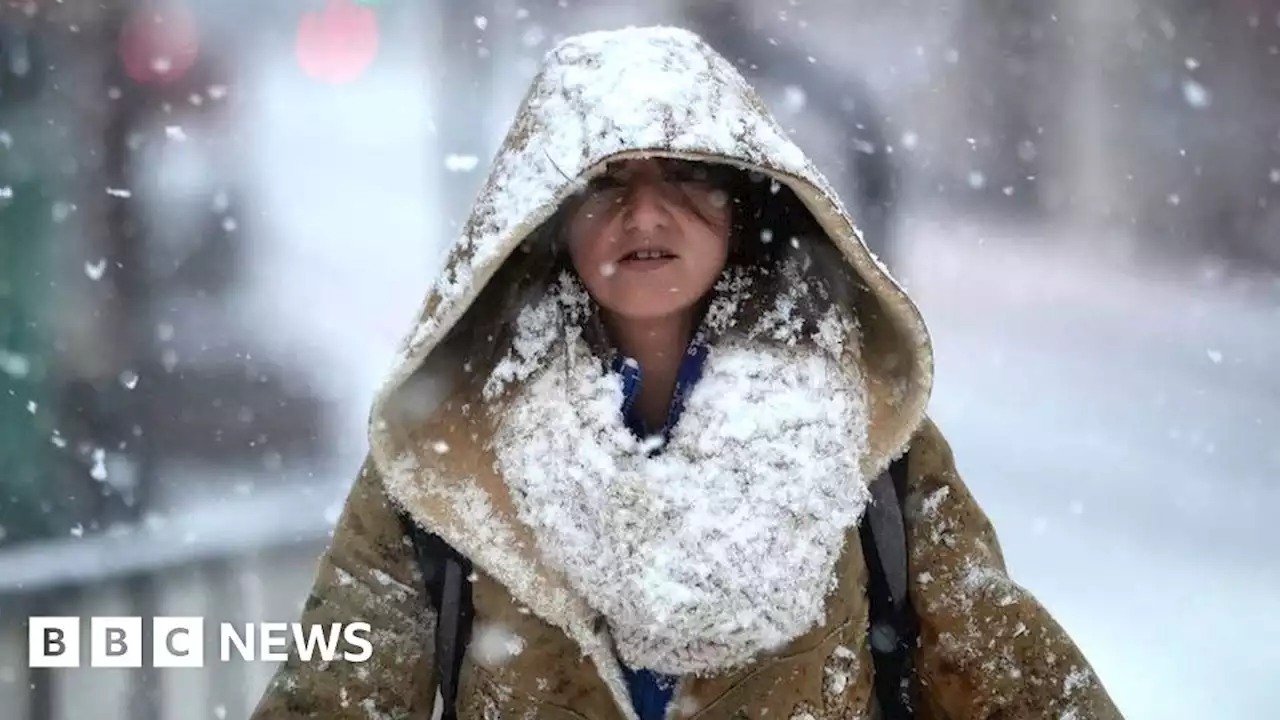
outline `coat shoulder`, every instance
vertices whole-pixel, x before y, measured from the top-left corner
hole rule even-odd
[[[907,456],[908,489],[904,502],[910,570],[910,592],[921,626],[918,664],[925,704],[932,711],[928,718],[999,717],[1016,718],[1069,717],[1078,720],[1119,720],[1121,715],[1082,651],[1033,594],[1010,578],[994,526],[957,471],[951,447],[936,423],[927,419],[918,430]]]

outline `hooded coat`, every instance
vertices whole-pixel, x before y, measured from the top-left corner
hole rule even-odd
[[[911,597],[921,628],[916,661],[923,693],[919,717],[928,719],[1119,718],[1119,713],[1080,650],[1033,596],[1009,578],[993,527],[960,478],[943,435],[925,414],[934,374],[929,334],[916,306],[870,252],[827,182],[790,140],[733,67],[691,32],[667,28],[632,29],[571,37],[548,53],[439,279],[434,284],[370,415],[370,454],[352,490],[303,612],[303,623],[370,622],[374,654],[367,662],[304,660],[294,648],[267,689],[253,718],[431,718],[435,696],[432,655],[435,614],[423,587],[403,518],[437,535],[471,561],[476,631],[462,669],[458,708],[461,718],[635,718],[614,633],[591,588],[572,582],[531,526],[525,487],[502,474],[515,466],[497,440],[511,430],[477,409],[485,402],[476,386],[458,380],[460,362],[448,343],[451,332],[474,320],[466,313],[512,254],[590,178],[615,159],[655,155],[736,166],[774,183],[810,213],[849,280],[844,297],[857,323],[837,339],[841,361],[858,369],[863,423],[856,463],[844,487],[858,513],[865,507],[866,487],[856,479],[874,477],[905,455],[908,491],[904,501]],[[689,673],[681,678],[668,717],[725,718],[876,718],[868,637],[867,567],[854,520],[828,563],[832,580],[811,625],[723,671]],[[528,368],[505,379],[525,387],[568,373],[538,375]],[[554,413],[536,417],[549,425],[561,422]]]

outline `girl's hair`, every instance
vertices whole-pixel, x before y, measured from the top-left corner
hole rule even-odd
[[[712,165],[732,202],[730,246],[724,277],[736,277],[749,288],[733,306],[731,319],[706,330],[709,343],[726,336],[748,336],[760,341],[786,345],[810,341],[823,333],[823,325],[834,317],[844,326],[857,322],[851,315],[858,279],[812,215],[790,188],[762,175],[725,165]],[[570,201],[532,233],[500,268],[444,342],[461,353],[466,382],[481,388],[494,368],[511,353],[516,337],[517,320],[522,310],[542,300],[565,273],[574,273],[566,243],[565,223],[575,203]],[[602,358],[610,346],[593,300],[581,334]],[[761,320],[782,312],[788,332],[760,331]],[[714,290],[701,302],[700,313],[707,312]],[[558,337],[567,339],[566,327]]]

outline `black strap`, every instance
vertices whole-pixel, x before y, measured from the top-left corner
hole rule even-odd
[[[869,573],[867,590],[870,608],[868,639],[874,665],[875,694],[884,720],[913,720],[918,706],[918,684],[914,663],[918,640],[918,621],[909,598],[908,587],[908,560],[902,504],[906,490],[906,457],[891,464],[890,469],[872,484],[872,502],[859,529]]]
[[[868,640],[873,655],[876,698],[884,720],[914,720],[918,694],[914,662],[919,626],[907,593],[907,552],[901,503],[906,491],[906,457],[892,463],[890,469],[872,484],[872,500],[859,529],[869,573],[868,592],[871,613]],[[441,720],[456,720],[459,677],[474,618],[469,561],[437,536],[426,531],[409,518],[404,517],[430,599],[437,612],[434,671],[443,704]]]
[[[474,611],[470,577],[473,568],[468,560],[437,536],[424,530],[413,520],[405,516],[404,520],[413,543],[417,560],[431,604],[438,610],[435,630],[434,677],[443,705],[441,720],[457,720],[457,696],[462,664],[471,633]]]

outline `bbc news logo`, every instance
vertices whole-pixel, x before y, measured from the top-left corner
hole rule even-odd
[[[286,659],[290,639],[301,660],[364,662],[372,657],[371,626],[365,622],[318,624],[274,622],[233,624],[224,622],[216,626],[220,661],[278,662]],[[29,622],[29,666],[35,668],[81,667],[83,646],[89,649],[89,667],[137,668],[143,666],[143,650],[145,642],[142,617],[90,617],[87,640],[81,635],[82,617],[30,617]],[[151,620],[149,637],[152,649],[152,666],[162,668],[203,667],[206,655],[206,621],[199,617],[156,617]],[[339,650],[343,640],[355,649]]]

